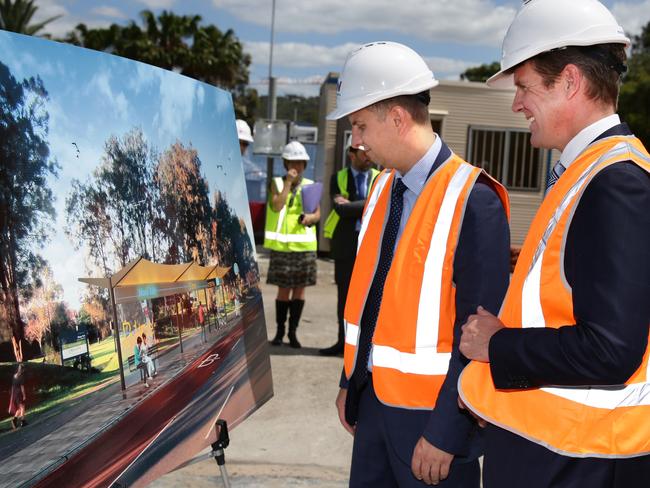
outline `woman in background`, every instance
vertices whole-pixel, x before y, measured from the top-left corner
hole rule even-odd
[[[302,144],[293,140],[285,146],[282,156],[287,174],[283,177],[275,177],[272,182],[267,203],[264,247],[271,250],[267,283],[279,286],[276,298],[276,316],[277,332],[271,344],[281,346],[285,331],[285,323],[289,314],[289,328],[288,337],[291,348],[301,348],[296,333],[305,301],[305,287],[316,285],[316,263],[317,237],[314,225],[320,220],[320,206],[312,213],[306,213],[303,206],[302,187],[314,182],[302,176],[310,157]]]

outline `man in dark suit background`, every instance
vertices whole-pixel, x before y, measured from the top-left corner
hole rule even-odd
[[[514,84],[517,89],[512,108],[530,120],[532,146],[560,150],[562,156],[550,175],[547,194],[530,229],[498,318],[481,309],[464,324],[459,350],[474,362],[466,368],[459,382],[459,393],[466,406],[487,422],[483,487],[524,486],[528,488],[647,487],[650,479],[650,424],[648,348],[650,298],[650,155],[616,114],[617,96],[629,41],[609,11],[596,0],[532,0],[526,2],[511,24],[503,44],[502,70],[487,82],[492,85]]]
[[[344,331],[343,314],[355,258],[362,214],[368,192],[374,179],[379,172],[372,167],[373,163],[361,147],[356,148],[351,146],[351,139],[347,139],[347,152],[351,165],[332,175],[330,182],[330,194],[333,204],[333,210],[338,216],[338,220],[331,214],[325,225],[325,236],[331,238],[330,255],[335,261],[335,279],[337,286],[337,308],[338,330],[337,342],[328,348],[320,349],[319,353],[325,356],[331,356],[342,355],[344,347]]]

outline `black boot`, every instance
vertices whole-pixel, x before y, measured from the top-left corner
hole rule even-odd
[[[287,316],[291,302],[287,301],[281,301],[276,299],[275,303],[276,305],[276,317],[277,329],[276,334],[271,343],[273,345],[281,345],[284,336],[285,330],[285,324]]]
[[[295,299],[290,302],[289,332],[288,336],[290,343],[291,348],[301,348],[301,345],[297,338],[296,333],[305,301],[299,299]]]
[[[343,320],[339,321],[338,338],[337,342],[333,345],[327,348],[319,349],[319,354],[326,356],[338,356],[343,354],[344,348],[344,331]]]

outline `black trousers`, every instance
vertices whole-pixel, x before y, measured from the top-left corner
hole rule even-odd
[[[483,466],[483,488],[523,487],[533,488],[650,488],[650,455],[634,458],[623,459],[577,458],[560,455],[513,433],[489,424],[486,428],[486,447]]]
[[[403,410],[387,406],[380,402],[375,394],[371,379],[359,394],[358,417],[354,439],[349,487],[354,488],[422,488],[428,486],[422,481],[417,480],[411,470],[411,462],[415,446],[425,428],[430,412],[410,411],[405,416]],[[437,486],[443,488],[480,488],[480,469],[478,459],[463,463],[452,463],[448,478],[440,482]],[[397,410],[402,410],[398,415]]]

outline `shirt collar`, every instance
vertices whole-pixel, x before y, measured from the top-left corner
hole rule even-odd
[[[436,135],[435,141],[429,149],[419,161],[404,175],[402,175],[398,172],[396,172],[396,178],[401,178],[406,187],[411,191],[417,195],[419,195],[425,183],[428,175],[435,162],[442,147],[442,142],[440,137]]]
[[[621,123],[618,113],[603,118],[581,130],[578,134],[571,139],[564,149],[559,160],[565,168],[568,168],[571,164],[584,150],[592,142],[602,133]]]

